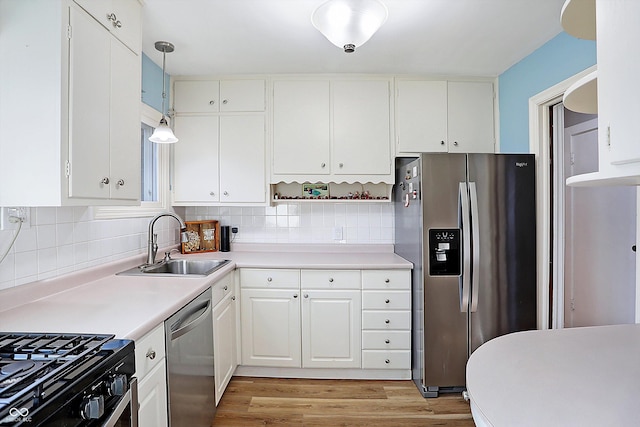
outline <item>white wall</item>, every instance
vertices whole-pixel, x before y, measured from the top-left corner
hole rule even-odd
[[[30,209],[30,226],[23,228],[7,257],[0,265],[0,290],[34,281],[53,277],[89,267],[146,252],[149,218],[94,220],[91,208],[83,207],[65,207],[59,208],[39,207]],[[287,203],[269,207],[186,207],[184,220],[219,219],[223,225],[237,226],[240,230],[233,242],[256,243],[336,243],[359,244],[392,244],[394,237],[393,205],[389,203],[340,203],[325,202],[317,204],[305,203]],[[160,247],[178,243],[177,223],[171,218],[162,218],[155,224]],[[13,230],[0,231],[0,255],[4,252],[14,234]],[[337,226],[343,228],[343,242],[333,240],[333,229]]]

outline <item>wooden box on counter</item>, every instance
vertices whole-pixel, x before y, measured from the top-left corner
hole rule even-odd
[[[204,220],[200,221],[185,221],[188,241],[181,244],[181,252],[184,254],[208,252],[218,251],[220,248],[220,225],[218,221],[214,220]]]

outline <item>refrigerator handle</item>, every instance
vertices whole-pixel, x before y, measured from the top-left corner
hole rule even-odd
[[[469,308],[469,304],[471,287],[471,222],[469,206],[469,200],[467,183],[461,182],[459,185],[459,219],[459,223],[461,227],[463,245],[462,249],[463,257],[462,276],[460,280],[461,285],[460,290],[460,312],[467,312]]]
[[[472,293],[471,298],[471,312],[476,312],[478,307],[479,287],[480,255],[479,223],[478,214],[478,202],[477,191],[475,182],[469,182],[469,188],[471,211],[471,213],[472,246],[473,244],[472,255],[473,259],[472,264],[472,276],[471,289]]]

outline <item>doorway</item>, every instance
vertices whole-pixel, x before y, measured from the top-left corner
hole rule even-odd
[[[569,176],[598,171],[598,116],[576,113],[566,109],[559,103],[551,107],[552,127],[552,188],[550,192],[552,211],[552,273],[550,283],[552,287],[552,327],[598,326],[610,324],[633,323],[635,315],[635,253],[631,250],[636,240],[636,189],[632,187],[569,187],[563,184]]]

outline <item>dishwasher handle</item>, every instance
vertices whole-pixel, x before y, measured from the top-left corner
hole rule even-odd
[[[188,312],[171,326],[171,334],[170,339],[173,341],[184,335],[192,330],[202,323],[206,318],[207,313],[210,309],[211,305],[211,300],[209,299],[201,303]],[[182,325],[183,319],[188,318],[201,311],[199,316],[185,325]]]

